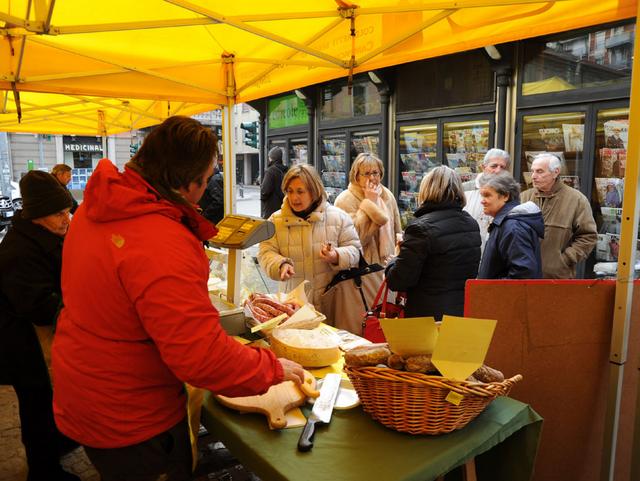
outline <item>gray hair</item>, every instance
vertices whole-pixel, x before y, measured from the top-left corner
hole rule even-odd
[[[534,157],[533,162],[540,160],[548,159],[548,169],[550,173],[557,169],[560,170],[561,168],[561,161],[557,156],[552,153],[545,153],[539,154]]]
[[[510,201],[515,200],[520,201],[520,185],[511,175],[511,174],[505,171],[494,174],[483,174],[479,177],[478,181],[480,188],[486,187],[491,188],[501,195],[507,195]]]
[[[486,166],[492,158],[499,158],[505,160],[507,169],[510,167],[511,159],[510,154],[504,150],[496,148],[491,148],[493,149],[488,150],[484,157],[482,164]]]

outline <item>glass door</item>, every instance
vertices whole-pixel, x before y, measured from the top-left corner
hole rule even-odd
[[[437,155],[438,127],[437,123],[403,126],[399,128],[399,153],[400,157],[399,174],[399,194],[397,200],[403,228],[418,207],[417,199],[420,183],[423,177],[429,170],[442,164]]]
[[[583,183],[586,170],[584,149],[585,123],[586,113],[578,111],[568,111],[564,112],[535,115],[524,115],[522,119],[522,138],[520,171],[521,175],[521,181],[525,187],[524,190],[532,187],[531,172],[531,165],[536,155],[543,153],[550,153],[558,157],[561,163],[560,177],[566,184],[579,190],[586,187]]]
[[[346,134],[329,134],[321,136],[321,157],[320,174],[330,203],[333,203],[338,194],[347,188],[348,180],[348,168],[346,156]]]

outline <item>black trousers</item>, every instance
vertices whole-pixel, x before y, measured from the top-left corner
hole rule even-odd
[[[21,434],[31,477],[42,475],[45,480],[45,475],[60,470],[58,449],[59,433],[54,422],[52,406],[52,391],[50,385],[44,384],[37,386],[32,384],[26,385],[14,382],[13,386],[18,399],[21,425]]]
[[[187,418],[186,418],[170,429],[144,442],[127,447],[108,449],[98,449],[85,446],[85,452],[99,473],[103,481],[188,481],[192,479],[191,471],[192,457]]]

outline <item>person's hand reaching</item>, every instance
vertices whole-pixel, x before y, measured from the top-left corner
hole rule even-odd
[[[287,262],[283,263],[280,267],[280,278],[283,282],[284,281],[289,279],[295,275],[295,271],[293,265],[292,265]]]

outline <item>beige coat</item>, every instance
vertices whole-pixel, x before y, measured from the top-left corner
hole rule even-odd
[[[576,277],[576,263],[586,259],[597,243],[597,229],[588,199],[579,191],[558,180],[549,194],[543,194],[534,188],[527,190],[521,194],[521,202],[533,201],[541,210],[544,218],[545,230],[544,238],[541,242],[542,269],[544,278],[568,279]]]
[[[310,281],[312,287],[309,296],[309,301],[319,308],[320,304],[320,296],[338,271],[357,266],[359,261],[360,241],[350,217],[341,210],[324,202],[305,220],[295,215],[291,209],[285,196],[281,210],[276,211],[269,219],[275,224],[275,235],[270,239],[260,244],[258,258],[260,266],[274,280],[280,280],[280,267],[285,260],[294,266],[295,275],[280,286],[284,292],[288,292],[304,280]],[[339,265],[333,266],[323,261],[318,254],[324,242],[331,242],[339,256]]]
[[[364,257],[369,264],[378,263],[384,266],[389,258],[394,255],[395,235],[402,232],[399,212],[396,201],[392,193],[382,185],[381,197],[391,217],[381,210],[374,202],[365,198],[362,188],[356,184],[350,183],[348,189],[340,193],[333,204],[350,215],[357,231],[362,245]],[[379,248],[381,230],[380,226],[392,221],[392,238],[387,241],[389,249],[380,257]]]

